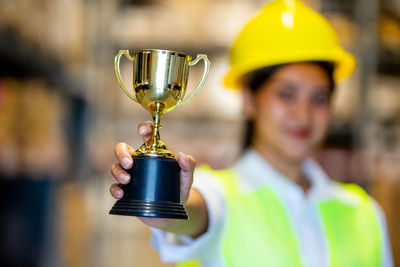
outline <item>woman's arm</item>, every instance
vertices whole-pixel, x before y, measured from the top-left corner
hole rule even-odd
[[[168,232],[187,235],[195,238],[200,236],[207,231],[208,225],[208,214],[205,202],[201,194],[196,190],[191,188],[193,181],[193,173],[195,168],[196,162],[192,156],[179,153],[177,159],[181,169],[180,174],[182,203],[185,207],[189,216],[189,220],[183,220],[159,218],[138,217],[142,222],[151,227],[155,227]],[[132,147],[124,143],[118,143],[115,148],[115,154],[118,162],[113,164],[111,168],[111,172],[113,176],[118,182],[110,186],[110,193],[114,198],[119,199],[123,197],[123,191],[119,185],[129,183],[130,179],[134,179],[123,169],[130,169],[134,163],[131,154],[135,151]],[[138,131],[146,143],[151,137],[153,129],[151,121],[139,124]]]

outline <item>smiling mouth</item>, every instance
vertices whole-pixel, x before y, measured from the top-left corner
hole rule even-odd
[[[306,129],[291,129],[290,131],[289,129],[289,134],[297,139],[306,139],[310,137],[310,130]]]

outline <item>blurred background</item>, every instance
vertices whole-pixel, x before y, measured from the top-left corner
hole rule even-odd
[[[199,163],[207,163],[215,168],[222,168],[234,163],[241,151],[243,124],[240,93],[227,90],[222,87],[221,80],[228,67],[228,49],[235,35],[251,14],[269,1],[253,0],[0,0],[0,266],[69,266],[120,266],[174,266],[160,262],[158,255],[150,246],[150,231],[135,218],[107,215],[114,202],[107,189],[113,181],[109,169],[114,160],[113,148],[120,140],[138,148],[142,142],[137,134],[137,123],[151,119],[149,113],[128,98],[118,87],[114,72],[113,59],[119,49],[155,48],[176,50],[195,56],[199,53],[207,54],[212,64],[209,77],[204,88],[191,102],[174,110],[163,118],[162,139],[174,153],[181,151],[194,156]],[[357,56],[358,66],[356,73],[335,91],[334,121],[324,146],[316,156],[334,180],[359,183],[380,203],[386,214],[396,266],[400,266],[400,194],[400,0],[306,0],[307,4],[327,16],[337,30],[343,45]],[[203,66],[191,67],[188,89],[193,88],[201,78]],[[132,71],[129,61],[122,59],[121,68],[126,84],[131,84]]]

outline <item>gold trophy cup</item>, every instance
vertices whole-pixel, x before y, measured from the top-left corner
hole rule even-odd
[[[135,51],[131,57],[128,50],[120,50],[115,59],[115,71],[120,87],[131,99],[140,104],[152,114],[154,126],[154,130],[152,138],[133,153],[134,165],[127,171],[131,176],[131,183],[121,186],[124,191],[124,197],[116,202],[109,214],[166,218],[187,219],[187,215],[180,199],[180,167],[174,156],[160,139],[160,120],[165,113],[188,101],[196,95],[204,84],[208,75],[210,63],[206,55],[200,54],[193,61],[190,56],[179,52],[165,50],[145,49]],[[203,76],[198,86],[189,96],[185,98],[188,77],[189,67],[198,63],[202,58],[205,62]],[[124,54],[133,65],[133,92],[127,89],[120,74],[120,59]]]

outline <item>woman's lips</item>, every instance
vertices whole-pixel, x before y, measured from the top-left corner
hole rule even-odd
[[[289,132],[289,134],[297,139],[307,139],[310,135],[310,130],[306,129],[290,129]]]

